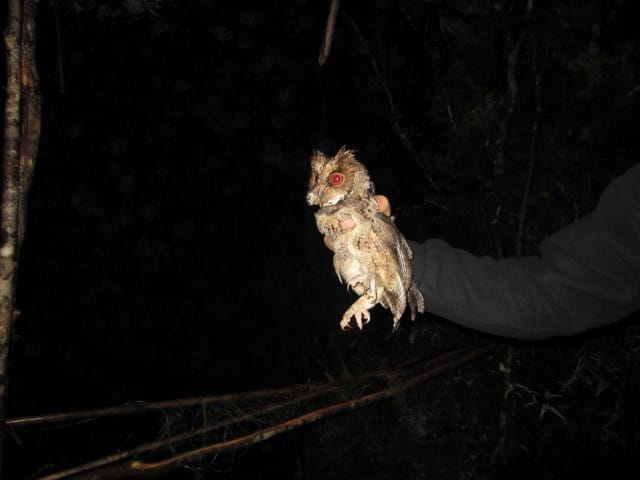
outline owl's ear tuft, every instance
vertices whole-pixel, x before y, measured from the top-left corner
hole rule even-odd
[[[316,149],[314,149],[311,154],[310,161],[312,165],[319,165],[317,166],[324,164],[327,160],[327,156],[322,152]]]
[[[351,149],[347,149],[346,145],[343,145],[338,151],[335,156],[336,159],[340,159],[347,160],[353,159],[355,156],[356,150]]]

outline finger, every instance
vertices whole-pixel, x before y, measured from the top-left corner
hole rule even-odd
[[[351,230],[355,228],[356,224],[354,219],[350,216],[346,216],[340,219],[340,224],[343,230]]]
[[[323,240],[325,245],[329,250],[334,251],[333,245],[328,235],[324,235]]]
[[[392,215],[391,214],[391,206],[389,201],[387,197],[383,195],[375,195],[375,199],[378,204],[378,210],[382,213],[388,216]]]

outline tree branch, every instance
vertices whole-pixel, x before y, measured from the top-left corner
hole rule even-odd
[[[396,395],[447,370],[463,364],[491,350],[495,345],[489,344],[476,349],[470,350],[457,358],[441,363],[438,357],[427,365],[427,370],[393,387],[385,388],[363,396],[309,412],[269,428],[262,429],[247,435],[190,451],[162,461],[150,463],[140,462],[132,462],[131,466],[132,470],[156,470],[174,466],[199,459],[220,451],[249,446],[269,439],[294,429],[317,421],[329,416],[348,411],[352,411]]]
[[[528,154],[528,162],[523,196],[521,202],[518,220],[518,227],[516,239],[516,256],[521,257],[523,253],[524,235],[524,231],[525,225],[536,160],[536,153],[538,141],[539,123],[542,106],[541,88],[543,76],[547,66],[549,47],[548,42],[545,42],[545,47],[543,61],[542,65],[538,71],[537,64],[537,41],[532,36],[531,41],[532,55],[531,65],[534,81],[535,113],[531,131],[531,135]]]
[[[321,66],[325,65],[329,56],[332,44],[337,16],[339,8],[340,0],[331,0],[331,3],[326,25],[324,40],[321,49],[318,61]]]
[[[246,421],[316,396],[337,391],[343,392],[348,390],[340,387],[362,384],[374,377],[396,377],[404,374],[407,368],[420,366],[421,361],[413,359],[404,363],[392,370],[386,369],[361,376],[346,384],[322,384],[312,391],[282,403],[273,404],[235,418],[204,427],[196,431],[183,433],[170,438],[146,444],[126,452],[122,452],[53,474],[41,478],[41,480],[59,480],[73,476],[75,480],[84,479],[108,479],[142,477],[154,478],[161,473],[169,471],[187,463],[194,462],[221,452],[245,447],[265,441],[294,429],[340,413],[354,410],[391,397],[417,385],[443,372],[464,364],[494,349],[494,344],[484,344],[474,348],[461,348],[431,359],[417,372],[404,381],[352,399],[310,411],[274,425],[260,429],[245,435],[184,452],[159,461],[152,462],[136,461],[122,462],[133,457],[172,444],[233,424]],[[230,394],[229,397],[237,397],[239,394]]]
[[[145,403],[141,402],[132,404],[112,406],[99,409],[86,410],[46,415],[40,415],[8,419],[5,425],[16,428],[39,425],[74,421],[135,414],[158,410],[174,409],[202,405],[209,405],[215,403],[255,399],[284,394],[299,394],[327,387],[323,384],[310,385],[304,384],[276,389],[265,389],[247,392],[225,394],[209,396],[202,396]]]
[[[507,141],[511,124],[512,115],[515,109],[518,93],[517,69],[520,50],[525,34],[524,29],[520,34],[518,39],[509,53],[507,61],[507,93],[505,114],[499,126],[499,134],[496,142],[497,148],[497,152],[494,161],[494,179],[496,183],[496,187],[501,188],[502,180],[505,168],[505,145]]]
[[[417,152],[405,131],[402,127],[391,90],[366,39],[352,16],[344,9],[344,14],[352,26],[362,44],[369,59],[375,74],[383,89],[386,98],[393,127],[396,134],[401,141],[413,161],[419,168],[424,178],[435,191],[438,191],[437,186],[427,168],[424,161]]]
[[[140,455],[184,442],[195,437],[207,434],[230,425],[251,420],[258,417],[313,398],[330,393],[338,389],[338,385],[320,385],[306,394],[300,395],[290,400],[269,405],[255,411],[238,416],[230,420],[225,420],[194,430],[175,435],[153,442],[148,443],[132,449],[97,459],[57,473],[45,476],[41,480],[57,480],[80,474],[128,460]],[[123,470],[120,464],[112,469],[107,469],[101,474],[106,478],[112,478],[113,472]],[[90,478],[97,478],[94,471]]]

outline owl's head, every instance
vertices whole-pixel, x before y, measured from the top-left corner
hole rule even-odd
[[[373,185],[370,180],[366,168],[355,158],[353,150],[348,150],[344,145],[333,158],[317,150],[312,153],[310,160],[311,166],[311,173],[306,200],[309,205],[318,205],[322,207],[334,205],[353,196],[363,197],[373,195]]]

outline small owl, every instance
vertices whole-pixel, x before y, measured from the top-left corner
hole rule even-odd
[[[310,158],[311,174],[306,199],[308,204],[320,206],[315,215],[319,231],[330,238],[335,252],[333,259],[334,268],[340,280],[360,296],[345,312],[340,322],[341,329],[347,329],[353,319],[360,330],[370,319],[369,309],[379,303],[393,313],[393,331],[397,329],[399,320],[406,308],[407,300],[411,309],[411,320],[415,319],[416,312],[422,313],[424,309],[424,298],[412,280],[411,258],[412,253],[408,244],[395,225],[392,218],[380,213],[374,195],[374,186],[365,167],[355,158],[353,151],[342,147],[333,158],[315,150]]]

